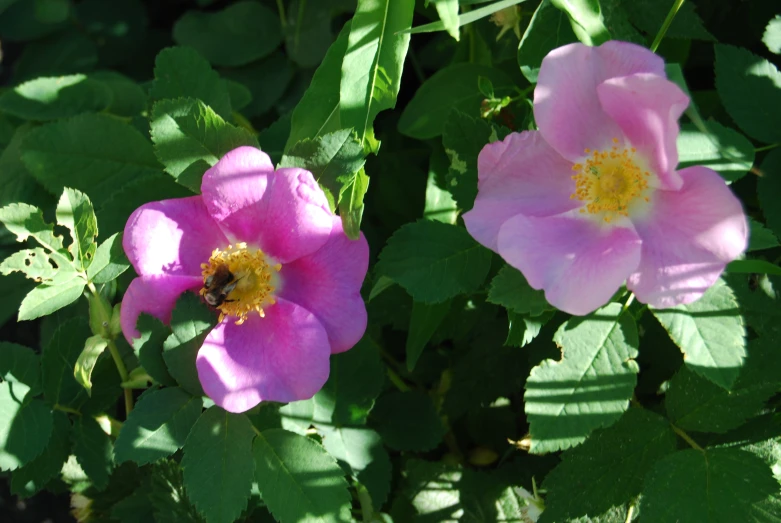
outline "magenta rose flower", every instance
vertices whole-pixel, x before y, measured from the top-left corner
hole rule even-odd
[[[543,59],[534,96],[534,114],[539,130],[512,134],[483,148],[478,159],[478,194],[473,209],[463,215],[467,229],[477,241],[501,255],[507,263],[521,271],[534,289],[544,289],[547,301],[570,314],[585,315],[606,303],[624,282],[640,301],[662,309],[696,300],[717,280],[727,264],[741,254],[747,246],[748,225],[740,203],[716,171],[698,166],[676,171],[678,120],[690,101],[683,91],[666,78],[663,60],[647,49],[630,43],[611,41],[596,48],[574,43],[554,50]]]
[[[131,282],[121,305],[122,330],[128,339],[140,336],[135,326],[140,313],[148,313],[167,323],[178,296],[185,291],[199,292],[221,318],[206,338],[197,356],[198,376],[206,394],[227,411],[243,412],[263,401],[289,402],[313,397],[329,377],[329,355],[348,350],[356,344],[366,329],[367,313],[359,292],[368,267],[368,244],[363,236],[355,242],[346,238],[340,219],[331,213],[324,194],[309,171],[297,168],[274,169],[268,155],[252,147],[240,147],[228,153],[203,175],[201,196],[152,202],[137,209],[128,220],[124,235],[124,249],[139,276]]]

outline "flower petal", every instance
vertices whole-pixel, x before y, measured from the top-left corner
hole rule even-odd
[[[478,158],[478,193],[473,209],[464,214],[465,227],[477,241],[496,252],[499,229],[506,220],[518,214],[530,216],[548,216],[565,212],[582,204],[569,198],[576,188],[572,177],[572,163],[564,159],[546,143],[541,134],[535,131],[509,134],[504,140],[485,145]]]
[[[141,335],[136,327],[138,317],[143,313],[150,314],[165,323],[170,321],[171,313],[179,296],[185,291],[198,289],[204,284],[200,275],[196,277],[188,276],[154,276],[138,277],[131,281],[121,303],[120,322],[123,333],[129,342]]]
[[[333,227],[328,242],[319,250],[283,266],[281,276],[283,283],[279,296],[305,308],[314,314],[320,321],[327,331],[332,353],[343,352],[353,347],[361,338],[366,330],[367,314],[364,301],[359,292],[368,268],[369,250],[367,240],[362,236],[354,241],[347,238],[343,231],[340,218],[334,217]]]
[[[229,152],[203,175],[202,192],[208,209],[213,217],[235,241],[242,241],[258,245],[268,254],[283,263],[293,260],[317,250],[327,241],[331,226],[331,213],[324,194],[309,171],[296,168],[286,168],[275,171],[267,154],[251,147],[240,147]]]
[[[679,173],[684,183],[680,191],[657,191],[654,196],[652,211],[643,221],[635,220],[635,227],[643,242],[641,262],[637,270],[629,279],[627,285],[636,295],[638,300],[658,308],[665,308],[695,301],[717,280],[727,264],[741,254],[747,247],[748,225],[740,202],[717,173],[705,167],[696,166],[683,169]]]
[[[507,221],[500,230],[498,239],[499,253],[508,263],[521,271],[534,289],[544,289],[547,301],[564,312],[577,315],[585,315],[605,304],[637,267],[640,260],[640,240],[631,228],[605,226],[588,219],[583,219],[572,212],[563,215],[541,218],[518,215]]]
[[[279,298],[275,305],[267,309],[265,317],[250,316],[244,324],[236,325],[234,319],[226,318],[210,332],[199,351],[196,362],[199,378],[205,392],[218,405],[231,412],[243,412],[263,401],[289,402],[311,398],[325,383],[329,374],[330,347],[326,331],[315,316],[304,308]]]
[[[141,276],[156,276],[169,275],[202,277],[200,264],[208,261],[212,251],[215,247],[227,244],[227,240],[207,211],[202,198],[198,196],[185,198],[166,200],[144,204],[133,212],[126,225],[123,237],[123,247],[137,274]]]
[[[625,42],[609,41],[598,47],[589,47],[578,43],[566,45],[553,50],[543,60],[534,94],[534,115],[540,131],[550,145],[566,158],[574,162],[580,161],[586,148],[602,149],[611,144],[612,138],[621,136],[619,127],[602,109],[597,96],[596,87],[608,79],[640,73],[652,73],[665,76],[664,61],[644,47]]]
[[[598,96],[603,109],[620,127],[624,135],[638,151],[642,157],[649,159],[650,167],[660,178],[662,189],[680,190],[682,180],[675,170],[678,160],[676,140],[679,132],[678,120],[689,104],[689,98],[676,84],[659,75],[641,73],[622,77],[609,79],[597,87]]]

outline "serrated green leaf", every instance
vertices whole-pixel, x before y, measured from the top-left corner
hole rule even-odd
[[[333,458],[313,440],[281,429],[270,429],[260,433],[255,439],[252,448],[255,465],[255,476],[262,498],[273,515],[278,521],[315,522],[329,522],[346,521],[350,519],[350,495],[341,469]]]
[[[106,111],[112,114],[124,117],[131,118],[138,115],[146,109],[147,91],[131,79],[115,71],[107,70],[93,72],[89,74],[89,79],[99,81],[109,89],[112,95],[111,102]]]
[[[82,294],[86,285],[86,281],[75,273],[71,273],[72,279],[61,282],[53,282],[49,284],[42,284],[35,288],[26,295],[20,306],[18,316],[18,321],[32,320],[52,313],[75,302]]]
[[[604,24],[604,20],[600,7],[599,0],[551,0],[552,5],[565,12],[569,17],[573,31],[581,42],[593,46],[599,45],[611,39],[610,33]]]
[[[761,275],[765,274],[779,276],[781,275],[781,267],[765,260],[751,259],[745,259],[743,260],[736,260],[727,264],[725,271],[727,273],[750,274]]]
[[[21,159],[20,147],[30,130],[35,127],[31,124],[27,123],[16,128],[11,137],[10,141],[0,155],[0,186],[4,187],[0,195],[0,205],[5,205],[10,203],[19,202],[35,203],[48,208],[48,204],[44,205],[48,195],[42,192],[36,181],[28,172]]]
[[[773,248],[781,245],[774,233],[759,222],[749,217],[748,220],[750,229],[748,252]]]
[[[315,417],[315,413],[316,407],[314,398],[311,399],[291,402],[279,408],[280,420],[280,424],[283,429],[302,435],[306,435],[308,430],[312,424],[321,421],[327,423],[327,420],[321,420]]]
[[[339,214],[341,219],[344,232],[351,240],[355,240],[359,238],[360,234],[360,228],[364,207],[363,200],[368,189],[369,179],[362,167],[347,185],[345,185],[339,195],[338,202]]]
[[[781,237],[781,206],[776,205],[777,195],[781,193],[781,149],[775,149],[766,156],[761,165],[760,169],[764,175],[758,179],[757,186],[757,192],[758,198],[766,219],[766,223],[776,236]]]
[[[230,119],[232,115],[229,93],[225,83],[211,67],[206,59],[201,56],[196,50],[188,47],[171,47],[162,50],[156,57],[154,74],[155,79],[150,92],[150,98],[155,101],[166,99],[173,99],[190,97],[198,99],[211,108],[224,119]]]
[[[23,384],[30,389],[28,393],[30,397],[36,396],[42,391],[41,384],[41,370],[39,357],[33,350],[27,347],[13,343],[4,342],[0,342],[0,377],[6,382]]]
[[[290,108],[289,104],[296,100],[304,86],[300,84],[290,84],[297,78],[294,74],[296,71],[288,57],[280,51],[274,51],[271,55],[260,60],[238,68],[223,69],[219,73],[227,79],[242,83],[252,94],[252,99],[248,105],[242,109],[240,117],[234,114],[234,119],[237,123],[241,123],[241,117],[252,118],[264,115],[274,116],[273,108],[283,113]],[[292,96],[292,100],[284,96],[294,90],[296,94]]]
[[[339,109],[341,125],[346,128],[353,128],[357,134],[359,142],[365,146],[369,137],[373,135],[372,124],[379,111],[394,108],[399,90],[403,66],[410,40],[409,34],[398,34],[411,27],[415,0],[359,0],[352,22],[341,70]]]
[[[463,508],[463,514],[459,520],[460,522],[469,523],[509,522],[514,521],[522,522],[535,519],[528,512],[528,508],[525,501],[517,494],[514,488],[494,476],[484,472],[465,469],[461,479],[458,483],[460,503]]]
[[[444,428],[434,405],[430,397],[420,391],[411,391],[405,392],[393,391],[378,398],[371,414],[371,424],[380,434],[385,444],[393,449],[411,451],[427,451],[438,445],[444,435]]]
[[[140,332],[141,336],[132,340],[133,349],[142,367],[158,383],[169,386],[175,386],[177,383],[169,373],[163,355],[163,346],[166,339],[170,334],[170,329],[156,318],[146,314],[141,314],[138,319],[136,328]]]
[[[241,1],[232,4],[220,11],[212,12],[205,12],[193,10],[187,11],[173,26],[173,37],[178,44],[194,48],[213,64],[232,67],[243,65],[262,58],[271,52],[282,43],[282,34],[279,17],[267,7],[252,1]]]
[[[40,455],[13,473],[10,484],[11,492],[21,497],[29,497],[41,490],[50,480],[58,475],[70,453],[70,439],[71,425],[66,414],[56,411],[52,413],[53,419],[53,427],[48,442]]]
[[[679,152],[679,170],[690,166],[698,165],[707,167],[716,171],[729,183],[736,181],[744,176],[753,166],[755,154],[753,144],[741,134],[714,121],[706,122],[708,133],[703,133],[694,124],[683,124],[676,144]]]
[[[744,49],[724,44],[715,44],[715,55],[716,87],[725,109],[742,130],[755,139],[765,143],[778,143],[781,139],[781,130],[777,124],[781,115],[781,74],[773,64]]]
[[[389,277],[406,289],[416,301],[427,303],[438,303],[458,295],[475,291],[483,282],[490,267],[491,253],[472,239],[465,229],[452,225],[430,221],[419,221],[402,227],[390,238],[380,255],[380,260],[376,268],[377,274]]]
[[[0,97],[0,111],[26,120],[39,121],[47,121],[70,117],[85,112],[99,112],[111,105],[112,97],[111,90],[101,82],[89,78],[82,74],[67,76],[43,78],[31,80],[3,93]]]
[[[193,395],[200,396],[204,395],[198,376],[195,363],[197,354],[205,338],[218,321],[214,313],[193,293],[184,293],[178,300],[172,313],[171,324],[172,334],[165,340],[163,348],[163,357],[169,372],[182,388]]]
[[[76,361],[84,346],[85,341],[91,334],[85,318],[73,318],[59,324],[48,343],[44,348],[41,360],[42,380],[44,396],[49,403],[76,408],[86,399],[86,391],[76,381],[73,376],[73,369]]]
[[[226,86],[230,96],[232,107],[234,111],[239,111],[251,103],[253,99],[250,89],[238,81],[226,79]]]
[[[205,411],[195,423],[184,445],[181,465],[183,470],[183,482],[189,498],[203,515],[208,523],[231,523],[240,515],[247,505],[254,472],[254,464],[252,458],[252,440],[255,434],[249,421],[245,415],[229,413],[218,407],[214,406]]]
[[[154,513],[154,506],[150,503],[150,499],[152,492],[151,480],[145,480],[128,496],[116,503],[111,508],[111,517],[124,523],[147,523],[151,521],[156,521]]]
[[[34,206],[22,203],[14,203],[0,208],[0,220],[10,232],[16,235],[17,242],[22,242],[32,237],[47,250],[59,268],[63,269],[71,264],[69,256],[63,245],[63,238],[54,234],[53,225],[44,221],[42,211]]]
[[[734,449],[707,449],[702,452],[691,449],[679,451],[660,460],[646,477],[640,509],[645,520],[661,523],[724,523],[742,521],[752,521],[747,516],[753,505],[777,493],[779,487],[772,475],[770,468],[760,459],[746,451]]]
[[[549,311],[537,316],[532,316],[516,313],[508,310],[508,320],[509,326],[507,338],[504,343],[505,346],[524,347],[533,341],[539,334],[542,328],[554,315],[556,311]]]
[[[152,111],[151,128],[152,139],[155,144],[155,153],[167,172],[181,184],[196,192],[200,192],[201,179],[205,171],[216,163],[226,153],[240,146],[258,147],[257,140],[250,132],[241,127],[235,127],[227,123],[209,107],[201,101],[191,98],[181,98],[174,100],[163,100],[156,103]]]
[[[5,381],[0,384],[0,470],[14,470],[28,463],[38,456],[45,448],[52,430],[53,421],[51,411],[43,401],[36,399],[25,399],[30,389],[25,383]]]
[[[115,233],[98,246],[92,261],[87,270],[87,279],[93,283],[98,284],[107,283],[114,280],[129,268],[130,264],[124,252],[122,244],[122,233]]]
[[[103,430],[95,419],[89,416],[80,416],[75,419],[73,430],[73,452],[79,464],[97,489],[102,491],[108,484],[110,475],[114,468],[113,453],[113,446],[109,437]]]
[[[456,202],[447,190],[443,189],[445,182],[445,177],[449,168],[449,161],[443,149],[439,148],[432,155],[429,164],[429,170],[426,188],[423,215],[425,219],[443,222],[449,224],[455,224],[458,216],[458,207]]]
[[[331,200],[336,203],[346,187],[352,184],[365,162],[364,151],[360,143],[356,139],[351,129],[343,129],[335,132],[325,134],[313,139],[306,139],[294,145],[283,155],[278,167],[298,167],[311,171],[318,183],[331,193]]]
[[[738,376],[746,354],[745,330],[735,295],[723,280],[718,280],[700,299],[692,303],[667,309],[649,308],[684,354],[684,360],[687,366],[696,373],[727,389],[731,388]]]
[[[144,394],[124,423],[115,444],[114,452],[117,462],[132,461],[140,465],[154,462],[172,454],[182,447],[191,429],[200,416],[202,408],[202,398],[192,396],[179,388],[167,388],[158,390],[151,390]]]
[[[429,462],[417,459],[411,459],[406,462],[406,466],[403,474],[406,478],[406,484],[401,495],[395,501],[391,513],[395,521],[408,521],[423,522],[427,521],[448,522],[457,522],[463,514],[458,487],[464,473],[460,469],[442,462]]]
[[[738,300],[741,314],[751,328],[762,336],[777,337],[781,330],[781,310],[778,303],[779,294],[777,289],[781,289],[781,282],[777,277],[744,275],[745,274],[727,274],[725,278]]]
[[[768,22],[763,35],[762,40],[770,51],[776,54],[781,54],[781,15],[776,15],[773,19]]]
[[[284,29],[285,37],[285,54],[296,64],[304,69],[312,68],[320,65],[328,48],[334,40],[332,28],[333,2],[303,2],[296,0],[287,6],[287,25]],[[354,11],[355,3],[349,5],[342,3],[342,7]]]
[[[663,24],[668,13],[672,6],[653,0],[633,0],[620,3],[627,11],[633,24],[650,35],[656,35]],[[709,33],[695,10],[695,4],[685,1],[679,8],[664,37],[710,41],[715,40],[714,36]]]
[[[41,248],[34,248],[17,251],[0,263],[0,273],[6,276],[14,272],[19,272],[24,274],[28,278],[37,282],[50,281],[57,275],[57,267],[51,263],[49,255]]]
[[[442,68],[424,82],[404,109],[398,124],[398,130],[402,134],[421,140],[433,138],[443,133],[444,126],[450,112],[454,108],[466,114],[478,114],[483,97],[478,88],[478,81],[481,76],[492,82],[497,98],[509,95],[514,91],[514,81],[501,70],[482,65],[467,63],[461,63]]]
[[[411,372],[415,366],[426,345],[436,330],[449,312],[452,300],[445,300],[444,302],[432,304],[428,304],[414,301],[411,315],[409,329],[406,342],[406,357],[407,369]]]
[[[644,477],[658,460],[676,450],[676,438],[668,422],[661,416],[641,408],[631,408],[611,427],[596,431],[581,445],[562,454],[562,462],[547,475],[543,486],[547,491],[546,508],[539,522],[569,521],[580,516],[601,514],[616,505],[620,505],[634,498],[641,492]]]
[[[525,386],[525,411],[530,425],[531,453],[542,453],[565,449],[576,445],[585,439],[594,429],[607,426],[617,420],[627,408],[637,381],[638,366],[635,360],[639,343],[636,323],[631,315],[623,313],[621,304],[611,303],[588,316],[570,320],[562,325],[554,336],[554,341],[562,350],[562,361],[546,360],[532,370]]]
[[[108,345],[107,340],[98,334],[87,339],[83,350],[79,356],[74,367],[73,373],[74,377],[86,390],[91,396],[92,388],[91,376],[98,359]]]
[[[92,261],[97,247],[95,243],[98,233],[98,226],[93,206],[88,197],[83,192],[65,187],[57,206],[56,215],[58,224],[65,227],[69,230],[73,240],[69,248],[77,269],[82,270],[88,268]]]
[[[553,6],[550,0],[543,0],[537,8],[531,18],[518,47],[517,60],[523,74],[529,82],[536,83],[542,59],[553,49],[577,41],[567,16],[563,11]]]
[[[182,471],[178,464],[174,461],[163,460],[153,466],[152,473],[150,480],[151,490],[150,500],[153,507],[156,523],[203,523],[203,519],[189,501],[183,485]]]
[[[458,0],[432,0],[445,30],[457,41],[459,41],[459,4]]]
[[[518,314],[528,314],[536,316],[554,308],[545,300],[544,291],[533,289],[528,283],[521,272],[506,264],[493,279],[489,291],[487,301],[504,307]]]

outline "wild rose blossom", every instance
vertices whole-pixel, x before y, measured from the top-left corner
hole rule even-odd
[[[329,355],[349,350],[363,335],[367,320],[365,305],[359,292],[368,267],[368,244],[363,236],[355,242],[346,238],[340,219],[331,213],[324,195],[310,172],[293,167],[275,170],[268,156],[255,148],[241,147],[231,151],[203,175],[201,196],[152,202],[137,209],[128,220],[124,235],[124,248],[138,275],[131,283],[122,302],[121,323],[127,340],[140,336],[136,328],[137,317],[144,312],[168,322],[178,296],[187,290],[204,294],[204,285],[215,287],[223,280],[224,300],[214,300],[221,320],[206,338],[197,356],[198,376],[206,394],[227,411],[244,412],[264,400],[287,402],[310,398],[323,386],[329,374]],[[225,281],[225,273],[234,277]]]
[[[539,130],[511,134],[502,141],[486,145],[478,157],[478,194],[473,209],[463,215],[467,229],[477,241],[501,255],[512,266],[520,270],[534,289],[544,289],[546,299],[560,310],[583,316],[606,303],[624,282],[640,301],[662,309],[697,300],[717,279],[727,264],[741,254],[747,246],[748,226],[740,203],[717,173],[700,165],[676,171],[678,120],[690,101],[683,91],[666,78],[663,60],[647,49],[630,43],[611,41],[594,48],[575,43],[555,49],[543,59],[534,94],[534,114]]]

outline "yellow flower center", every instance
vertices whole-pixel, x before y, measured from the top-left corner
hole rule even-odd
[[[213,251],[208,263],[201,264],[204,286],[200,291],[206,302],[220,311],[220,322],[226,316],[235,316],[237,325],[242,324],[251,312],[256,311],[262,317],[266,316],[263,308],[276,303],[273,294],[279,282],[279,274],[281,264],[272,262],[260,249],[248,248],[246,243],[238,243],[223,250],[218,248]]]
[[[576,183],[575,191],[570,197],[587,203],[579,212],[595,215],[608,224],[619,216],[628,216],[632,206],[640,202],[648,202],[649,180],[651,174],[642,168],[635,157],[636,149],[614,145],[609,149],[595,152],[585,148],[586,158],[584,162],[575,164],[572,169],[577,173],[572,177]],[[619,140],[614,138],[613,143],[618,144]]]

